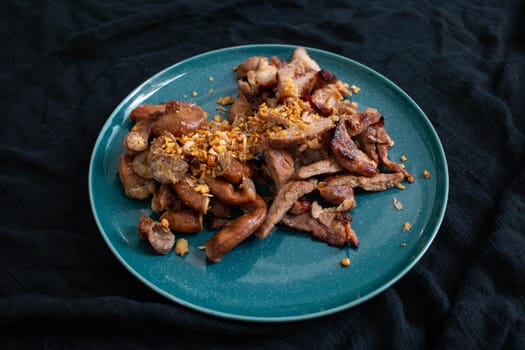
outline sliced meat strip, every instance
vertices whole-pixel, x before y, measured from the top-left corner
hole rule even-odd
[[[283,149],[276,149],[269,146],[264,151],[264,159],[266,168],[265,168],[271,178],[274,182],[277,189],[287,182],[292,178],[294,171],[294,160],[293,156],[289,150]]]
[[[320,118],[313,121],[305,127],[302,125],[293,125],[289,128],[285,129],[279,133],[268,138],[269,143],[272,147],[280,149],[289,148],[293,146],[298,146],[309,140],[311,140],[321,136],[326,132],[330,130],[335,126],[334,121],[330,118]]]
[[[388,148],[392,145],[392,141],[390,137],[386,131],[383,127],[378,127],[376,133],[378,142],[377,145],[377,151],[380,162],[383,166],[391,171],[398,172],[402,173],[406,177],[408,182],[412,183],[414,180],[413,176],[400,165],[390,160],[388,156]]]
[[[371,125],[380,122],[383,117],[376,108],[367,108],[362,112],[352,113],[348,115],[344,115],[346,120],[347,118],[349,126],[347,131],[351,137],[358,135]]]
[[[329,186],[347,185],[353,188],[360,188],[367,191],[383,191],[393,187],[404,180],[404,173],[380,173],[373,177],[369,177],[352,175],[337,175],[326,179],[321,182],[318,187]]]
[[[233,157],[230,152],[227,152],[223,155],[219,156],[218,162],[216,164],[215,168],[215,172],[217,176],[221,176],[225,178],[231,183],[236,184],[241,184],[244,177],[253,178],[254,174],[254,169],[252,163],[243,162]]]
[[[344,169],[335,158],[330,157],[304,166],[296,170],[293,176],[296,179],[306,179],[315,176],[327,174],[331,174],[339,172],[344,170]]]
[[[317,180],[313,179],[307,179],[309,180],[290,181],[282,186],[277,193],[268,211],[267,217],[265,221],[256,233],[256,236],[260,238],[264,238],[268,236],[276,225],[297,200],[316,189]]]

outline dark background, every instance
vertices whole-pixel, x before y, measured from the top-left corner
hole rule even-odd
[[[308,4],[300,1],[151,1],[3,1],[0,19],[0,105],[3,109],[0,126],[0,347],[68,348],[109,346],[115,348],[173,348],[402,349],[525,349],[525,185],[525,24],[524,1],[312,1]],[[181,60],[213,49],[252,43],[282,43],[313,47],[348,56],[386,75],[408,93],[426,113],[442,140],[449,164],[450,192],[446,215],[436,239],[420,262],[402,279],[382,293],[357,307],[318,319],[282,324],[243,323],[216,318],[182,307],[154,293],[125,270],[109,250],[98,231],[89,206],[87,176],[91,151],[104,121],[123,98],[148,77]]]

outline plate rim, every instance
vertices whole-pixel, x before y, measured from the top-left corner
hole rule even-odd
[[[91,152],[88,175],[88,191],[91,211],[100,234],[105,242],[119,262],[134,276],[141,282],[157,293],[178,304],[211,316],[240,321],[263,322],[285,322],[298,321],[322,317],[342,311],[363,303],[378,295],[396,283],[403,277],[418,263],[434,241],[445,217],[449,194],[449,174],[446,154],[438,134],[429,118],[416,102],[400,87],[381,73],[355,60],[337,53],[302,45],[262,43],[260,44],[236,45],[208,51],[182,59],[150,76],[125,96],[122,100],[113,110],[107,118],[100,129]],[[439,160],[443,165],[442,184],[443,188],[441,194],[442,204],[438,211],[435,223],[432,228],[432,232],[424,245],[403,269],[399,271],[385,283],[372,291],[349,302],[324,310],[302,314],[297,314],[285,316],[253,316],[222,311],[189,302],[176,296],[162,289],[144,277],[129,264],[111,242],[99,217],[94,198],[93,179],[96,154],[100,147],[105,132],[112,123],[118,111],[131,100],[149,83],[157,79],[178,66],[186,64],[191,61],[202,59],[206,57],[237,50],[284,49],[292,49],[302,47],[308,51],[330,56],[340,60],[349,62],[370,74],[402,96],[418,114],[422,121],[426,124],[435,144]]]

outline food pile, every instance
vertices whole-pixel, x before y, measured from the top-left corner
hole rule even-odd
[[[119,176],[127,196],[141,200],[151,198],[151,207],[157,218],[142,216],[139,220],[138,229],[141,239],[148,241],[158,254],[167,254],[175,244],[175,233],[188,234],[202,231],[205,225],[216,232],[204,245],[208,260],[218,262],[229,251],[253,234],[262,239],[269,235],[278,224],[309,233],[314,237],[331,245],[342,246],[359,244],[357,235],[352,228],[350,210],[356,206],[353,190],[384,191],[405,181],[412,182],[414,178],[403,166],[388,159],[388,150],[393,144],[385,128],[384,118],[378,110],[369,107],[360,112],[349,98],[358,88],[341,81],[333,73],[321,68],[303,48],[296,48],[288,62],[277,57],[250,57],[234,68],[238,83],[238,95],[232,102],[226,119],[216,116],[208,120],[207,115],[197,104],[175,100],[164,103],[139,105],[128,115],[135,124],[124,139],[124,152],[120,159]],[[274,189],[272,198],[264,198],[258,191],[258,183],[271,183]]]

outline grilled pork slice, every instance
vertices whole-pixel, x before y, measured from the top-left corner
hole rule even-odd
[[[285,225],[291,228],[310,233],[316,238],[334,246],[343,246],[349,243],[351,243],[356,246],[359,244],[355,233],[349,225],[349,219],[343,215],[334,213],[325,213],[322,218],[324,222],[313,217],[309,211],[298,215],[293,215],[287,214],[282,218],[281,222]]]
[[[165,255],[169,252],[174,245],[175,241],[175,237],[168,227],[163,226],[161,223],[146,216],[142,215],[139,221],[138,227],[139,237],[142,240],[148,240],[154,250],[159,254]]]
[[[264,151],[265,168],[268,174],[274,182],[278,190],[282,185],[286,183],[292,178],[294,171],[294,159],[292,153],[285,149],[276,149],[272,147],[268,146]]]
[[[366,191],[383,191],[393,187],[404,180],[404,173],[380,173],[373,177],[369,177],[352,175],[338,175],[330,177],[320,182],[318,187],[321,189],[325,186],[336,186],[345,185],[354,188],[360,188]]]
[[[377,174],[377,163],[370,159],[365,153],[360,150],[347,132],[346,122],[344,118],[341,118],[338,123],[333,137],[330,143],[330,147],[336,159],[342,167],[346,169],[350,172],[366,176],[373,176]]]
[[[294,146],[299,146],[310,140],[320,137],[335,126],[334,121],[330,118],[320,118],[313,121],[305,127],[305,126],[297,124],[292,125],[288,128],[277,134],[273,135],[268,138],[269,143],[272,147],[280,149],[287,148]]]
[[[307,179],[311,177],[320,175],[337,173],[344,170],[343,168],[335,158],[330,157],[304,166],[296,170],[294,174],[294,179]]]
[[[268,214],[265,221],[257,231],[256,236],[261,239],[267,237],[271,232],[275,226],[298,199],[315,190],[317,185],[317,180],[313,179],[307,179],[309,180],[291,181],[285,184],[279,189],[268,211]]]

